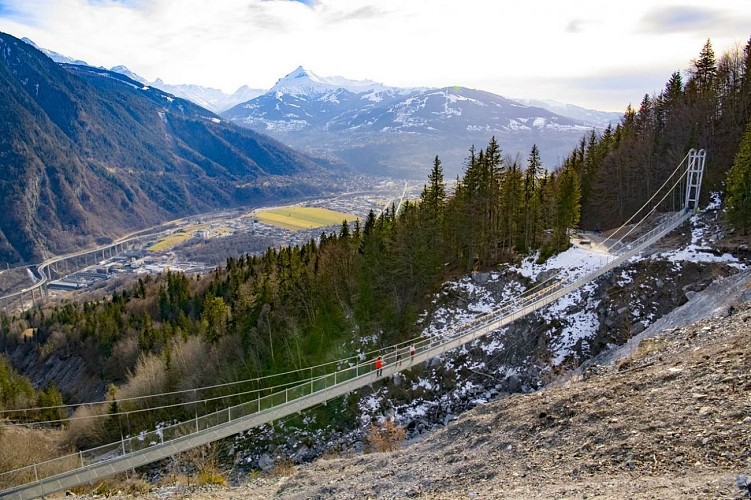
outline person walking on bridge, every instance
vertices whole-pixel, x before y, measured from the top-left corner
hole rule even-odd
[[[383,361],[381,356],[380,355],[376,358],[375,362],[375,366],[377,375],[378,378],[382,375]]]

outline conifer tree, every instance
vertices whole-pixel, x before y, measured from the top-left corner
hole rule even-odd
[[[502,179],[502,192],[501,205],[504,218],[506,232],[500,236],[504,237],[506,243],[503,248],[507,252],[511,252],[514,248],[521,250],[525,245],[523,244],[524,230],[524,179],[517,160],[506,160],[507,167]]]
[[[700,94],[713,89],[714,81],[717,72],[715,55],[711,44],[711,40],[708,39],[701,51],[698,59],[694,61],[692,84]]]
[[[540,181],[544,172],[538,147],[534,144],[530,152],[524,178],[524,245],[524,249],[536,248],[541,227],[541,215],[540,204],[541,196]]]
[[[436,156],[430,173],[428,177],[429,184],[425,186],[421,197],[422,205],[430,218],[439,221],[443,219],[446,193],[442,166],[438,156]]]
[[[580,201],[581,196],[579,182],[576,172],[569,167],[562,172],[559,179],[555,208],[554,247],[558,252],[567,249],[569,243],[567,231],[570,228],[574,228],[578,224],[580,215]]]
[[[726,185],[727,197],[726,201],[727,209],[726,215],[729,223],[738,231],[746,235],[751,229],[751,122],[749,122],[733,164],[727,175]]]

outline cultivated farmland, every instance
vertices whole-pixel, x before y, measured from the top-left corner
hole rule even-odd
[[[256,214],[257,219],[264,223],[292,230],[309,229],[337,225],[341,224],[344,220],[351,221],[358,219],[355,215],[338,212],[322,208],[312,207],[288,206],[261,211]]]

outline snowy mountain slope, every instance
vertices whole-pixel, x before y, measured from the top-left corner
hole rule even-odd
[[[401,98],[380,101],[372,104],[368,99],[360,108],[344,113],[330,122],[329,130],[350,130],[366,128],[373,132],[384,131],[412,132],[418,130],[429,133],[440,132],[463,134],[475,132],[496,133],[542,130],[573,131],[580,134],[588,128],[574,121],[537,108],[523,106],[502,97],[486,92],[458,87],[439,88],[413,92]]]
[[[264,93],[264,91],[243,86],[239,88],[232,94],[228,94],[219,89],[188,84],[167,84],[159,78],[152,82],[133,72],[124,65],[116,65],[109,70],[118,73],[138,82],[156,88],[180,98],[188,100],[215,113],[220,113],[240,103],[248,101]],[[22,40],[45,54],[57,63],[90,66],[84,61],[72,58],[38,46],[31,39],[23,38]]]
[[[264,93],[264,91],[246,86],[239,87],[233,94],[228,94],[219,89],[189,84],[169,84],[158,78],[152,82],[131,71],[127,67],[120,65],[112,68],[110,70],[124,75],[136,81],[171,94],[177,97],[188,100],[204,108],[216,113],[220,113],[238,104],[252,99]]]
[[[148,84],[181,98],[189,100],[207,109],[216,113],[220,113],[233,107],[238,104],[252,99],[262,94],[264,91],[257,89],[253,89],[247,86],[243,86],[239,88],[232,94],[228,94],[219,89],[188,84],[168,84],[158,78],[155,81]]]
[[[553,167],[558,158],[569,152],[579,138],[592,127],[575,120],[561,116],[541,108],[527,106],[491,93],[462,87],[403,89],[386,87],[372,83],[321,77],[300,67],[277,82],[272,90],[248,102],[239,105],[223,113],[223,117],[238,124],[267,133],[282,141],[304,150],[328,150],[357,170],[421,178],[436,153],[441,157],[448,176],[459,173],[472,143],[482,148],[495,135],[506,153],[525,158],[534,143],[541,149],[544,164]]]
[[[84,61],[69,57],[51,50],[40,47],[30,39],[25,37],[20,40],[30,45],[43,53],[55,62],[60,63],[68,64],[85,65],[89,65]]]
[[[513,100],[526,106],[530,106],[542,108],[559,115],[579,121],[592,127],[601,128],[605,128],[610,124],[614,125],[618,123],[622,117],[622,113],[601,111],[588,109],[570,104],[562,103],[558,101],[546,99],[545,100],[518,98],[514,98]]]
[[[148,81],[144,78],[128,69],[125,65],[119,65],[111,68],[110,67],[110,71],[118,73],[128,77],[130,79],[146,85],[150,85]]]

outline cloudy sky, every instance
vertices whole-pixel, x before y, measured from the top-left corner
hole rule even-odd
[[[604,0],[41,0],[0,0],[0,30],[18,37],[28,37],[41,46],[98,66],[124,65],[149,80],[160,77],[168,83],[191,83],[233,91],[244,83],[254,88],[270,88],[278,79],[301,65],[320,75],[372,80],[395,86],[461,86],[483,89],[509,97],[548,98],[603,110],[622,111],[628,103],[638,104],[644,94],[659,91],[673,71],[686,69],[710,37],[717,55],[747,42],[751,34],[751,0],[628,0],[615,2]]]

